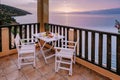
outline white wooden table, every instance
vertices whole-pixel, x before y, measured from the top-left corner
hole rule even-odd
[[[47,32],[42,32],[40,33],[39,33],[32,35],[36,38],[44,41],[43,45],[42,46],[39,40],[38,39],[38,43],[40,47],[40,54],[41,52],[43,56],[46,63],[47,63],[47,59],[51,58],[52,57],[56,55],[54,54],[48,56],[45,56],[45,53],[50,51],[55,45],[55,42],[59,40],[64,38],[64,36],[58,34],[52,33],[50,33],[54,36],[52,37],[51,38],[45,35],[46,33]],[[51,43],[49,42],[53,42],[52,46],[48,49],[47,50],[43,50],[43,49],[47,43]]]

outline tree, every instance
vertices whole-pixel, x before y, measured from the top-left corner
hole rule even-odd
[[[11,22],[16,22],[14,18],[13,18],[9,15],[3,12],[0,12],[0,25],[7,25],[13,23]]]

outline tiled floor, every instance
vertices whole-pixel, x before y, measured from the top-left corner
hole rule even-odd
[[[22,67],[21,70],[18,70],[17,63],[17,54],[15,54],[13,55],[8,56],[1,58],[0,59],[0,80],[110,80],[107,78],[102,76],[87,68],[79,64],[74,64],[73,67],[73,75],[71,76],[68,75],[68,71],[62,70],[61,70],[57,73],[55,73],[54,68],[54,57],[48,60],[48,64],[45,64],[45,63],[42,56],[39,54],[36,59],[36,68],[32,68],[34,67],[31,65],[27,65]]]

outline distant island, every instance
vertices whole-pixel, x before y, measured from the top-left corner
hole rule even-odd
[[[111,8],[113,9],[109,9],[97,10],[88,11],[80,12],[70,12],[66,14],[99,14],[99,15],[103,14],[106,15],[104,14],[108,15],[115,14],[120,14],[120,8]],[[62,14],[64,14],[63,12]]]
[[[24,10],[20,9],[10,6],[4,4],[0,4],[0,25],[7,25],[17,23],[15,19],[12,17],[17,16],[21,16],[29,14],[31,14],[31,13]]]

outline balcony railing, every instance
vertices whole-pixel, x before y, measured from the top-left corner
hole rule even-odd
[[[14,43],[14,39],[17,33],[18,34],[19,34],[21,38],[33,38],[32,34],[34,34],[40,32],[40,24],[38,23],[32,23],[28,24],[22,24],[16,25],[2,26],[0,28],[0,36],[1,34],[0,39],[0,51],[2,51],[2,41],[1,41],[2,39],[1,35],[2,37],[1,33],[1,29],[3,28],[7,28],[9,33],[8,36],[9,34],[9,49],[14,49],[15,47]],[[4,36],[5,36],[5,35],[4,34]]]
[[[82,59],[98,66],[105,69],[117,74],[120,75],[120,34],[115,33],[105,32],[93,30],[85,29],[81,28],[77,28],[73,27],[60,25],[52,24],[48,24],[50,29],[50,32],[58,33],[65,36],[67,41],[69,39],[72,37],[73,37],[73,40],[76,41],[78,37],[79,39],[79,43],[77,47],[77,51],[76,49],[77,54],[76,54],[78,58]],[[56,42],[57,46],[62,46],[60,45],[59,45],[61,41]],[[74,33],[73,36],[72,36],[72,32]]]
[[[48,24],[49,26],[49,31],[52,32],[60,34],[65,36],[65,40],[68,40],[72,38],[72,40],[76,41],[78,37],[79,39],[79,44],[77,45],[76,54],[77,57],[93,64],[105,69],[114,73],[118,75],[120,75],[120,34],[115,33],[105,32],[93,30],[86,29],[80,28],[78,28],[67,26],[52,24]],[[15,37],[17,33],[19,33],[21,38],[31,38],[33,37],[32,34],[40,32],[40,24],[38,23],[32,23],[30,24],[22,24],[18,25],[2,26],[0,28],[0,50],[2,50],[2,41],[1,32],[2,28],[8,28],[9,32],[9,47],[10,49],[14,49],[15,47],[13,42],[12,41],[14,37]],[[61,40],[60,40],[56,42],[56,46],[61,46],[60,44]],[[14,32],[14,36],[13,34]]]

